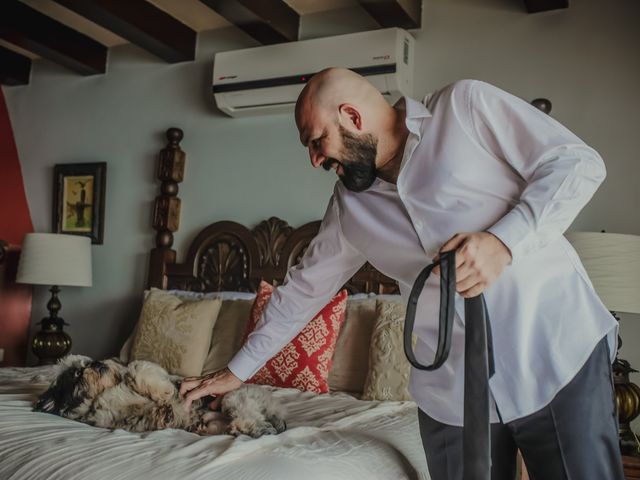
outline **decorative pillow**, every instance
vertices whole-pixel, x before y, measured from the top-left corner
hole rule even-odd
[[[330,391],[341,391],[362,394],[368,370],[369,352],[372,334],[376,318],[376,299],[362,295],[357,297],[349,296],[347,300],[345,319],[338,337],[333,358],[333,365],[330,371],[328,379]]]
[[[131,360],[148,360],[159,364],[171,373],[184,376],[200,375],[209,347],[213,328],[217,318],[222,301],[218,299],[207,299],[196,301],[184,301],[164,290],[152,289],[145,298],[140,316],[131,345]]]
[[[209,351],[202,370],[202,374],[205,374],[217,371],[227,366],[229,362],[241,347],[243,340],[243,332],[245,332],[250,316],[253,300],[236,299],[238,300],[223,300],[218,317],[213,329]]]
[[[361,399],[366,400],[385,400],[400,401],[411,400],[408,388],[410,369],[410,364],[405,356],[403,345],[403,331],[405,315],[405,306],[399,302],[380,300],[376,301],[376,321],[371,338],[371,345],[369,353],[369,369]]]
[[[247,383],[263,384],[286,388],[296,388],[300,390],[321,393],[328,393],[329,389],[327,380],[332,364],[332,359],[336,342],[345,314],[347,294],[347,290],[342,290],[305,326],[301,332],[278,353],[265,364]],[[261,282],[251,313],[250,319],[244,337],[244,341],[254,329],[274,290],[272,286],[265,282]]]
[[[250,292],[223,291],[213,292],[196,292],[181,290],[167,290],[166,292],[182,300],[187,300],[192,301],[206,299],[218,298],[222,300],[222,304],[218,318],[222,318],[223,313],[227,312],[229,307],[225,307],[229,301],[242,300],[249,300],[246,303],[246,315],[243,307],[241,315],[232,314],[233,318],[241,318],[241,325],[237,326],[240,331],[233,334],[235,349],[231,356],[240,348],[241,337],[247,322],[251,305],[257,294]],[[131,346],[135,332],[135,327],[119,351],[119,360],[124,363],[129,363],[131,356]],[[143,299],[146,299],[151,290],[145,290],[143,294]],[[226,346],[225,342],[215,342],[221,344]],[[212,346],[215,341],[212,335]],[[205,368],[209,359],[209,355],[205,364]],[[227,313],[225,317],[230,316]],[[225,354],[221,355],[226,358]]]

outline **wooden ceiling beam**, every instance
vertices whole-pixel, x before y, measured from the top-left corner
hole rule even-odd
[[[392,27],[398,27],[407,29],[420,28],[421,24],[421,0],[359,0],[360,5],[383,27],[387,28]]]
[[[266,45],[294,41],[298,40],[298,35],[300,15],[282,0],[199,0],[259,42]]]
[[[164,60],[170,63],[195,60],[197,33],[167,13],[145,0],[53,0],[80,15],[124,38]]]
[[[31,68],[31,60],[27,57],[5,48],[0,47],[0,83],[4,85],[9,85],[13,86],[18,85],[25,85],[29,83],[30,72]]]
[[[6,41],[84,75],[98,74],[106,72],[107,48],[98,42],[60,23],[17,0],[0,0],[0,37]]]
[[[524,0],[526,9],[528,13],[535,13],[547,11],[552,10],[568,8],[569,4],[569,0]]]

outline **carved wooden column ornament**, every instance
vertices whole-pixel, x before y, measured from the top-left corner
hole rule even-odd
[[[149,272],[149,286],[165,288],[166,280],[164,266],[159,270],[158,266],[175,261],[175,250],[170,249],[173,244],[173,233],[177,231],[179,226],[181,202],[178,197],[179,183],[183,181],[186,156],[179,144],[183,137],[183,131],[178,128],[169,128],[166,133],[168,145],[159,152],[157,177],[161,182],[160,195],[156,196],[153,213],[153,227],[156,231],[156,246],[151,253],[152,257]],[[160,262],[154,261],[158,257],[165,261]]]

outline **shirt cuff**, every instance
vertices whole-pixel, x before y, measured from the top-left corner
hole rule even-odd
[[[237,378],[244,382],[252,376],[259,368],[255,361],[242,350],[240,350],[230,361],[227,367]]]
[[[512,259],[511,263],[515,262],[519,259],[527,254],[530,250],[527,239],[532,233],[533,228],[520,210],[520,206],[516,206],[497,222],[486,231],[496,236],[510,251]]]

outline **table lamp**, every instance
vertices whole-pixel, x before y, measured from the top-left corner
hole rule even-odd
[[[58,298],[59,286],[92,286],[91,241],[89,237],[70,235],[41,233],[26,234],[22,247],[16,281],[20,283],[50,286],[51,297],[47,305],[49,316],[42,319],[40,323],[43,328],[33,337],[32,350],[39,359],[39,365],[54,363],[69,352],[71,348],[71,339],[67,333],[63,331],[63,325],[68,325],[58,314],[61,308],[61,304]]]
[[[617,319],[616,312],[640,314],[640,235],[587,232],[567,232],[566,236],[577,252],[601,300]],[[628,361],[620,359],[617,355],[613,367],[616,398],[620,430],[620,444],[623,455],[638,455],[640,444],[629,424],[640,414],[640,388],[629,380],[629,372],[638,372],[631,367]],[[618,340],[618,349],[623,345],[619,335]]]

